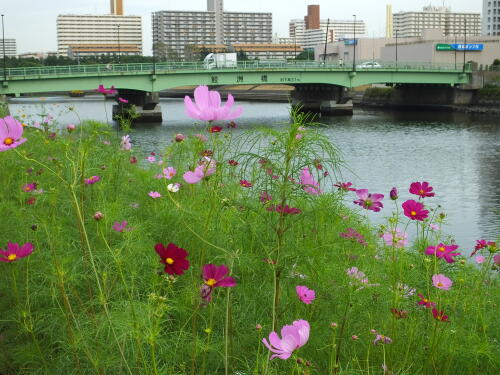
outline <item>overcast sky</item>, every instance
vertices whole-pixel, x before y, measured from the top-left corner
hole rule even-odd
[[[424,6],[429,4],[430,0],[315,0],[224,0],[224,7],[227,11],[273,12],[273,33],[277,33],[281,36],[288,36],[288,20],[296,18],[302,18],[307,12],[307,4],[320,4],[321,18],[342,19],[352,19],[353,14],[367,23],[368,36],[383,36],[385,32],[385,4],[392,4],[394,12],[402,11],[419,10]],[[31,52],[57,51],[56,18],[58,14],[104,14],[109,13],[109,0],[0,0],[0,13],[5,14],[5,38],[16,38],[18,53]],[[161,10],[206,10],[206,0],[124,0],[124,6],[125,14],[142,16],[144,53],[151,54],[151,12]],[[451,7],[453,11],[482,12],[482,0],[445,0],[444,4]],[[431,5],[443,5],[443,0],[434,0]]]

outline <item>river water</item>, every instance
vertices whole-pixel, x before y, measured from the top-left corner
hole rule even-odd
[[[323,118],[319,121],[328,125],[322,130],[342,152],[348,169],[342,171],[344,181],[352,181],[357,188],[367,188],[371,192],[384,193],[388,199],[389,190],[395,185],[404,199],[409,198],[408,187],[413,181],[429,181],[437,195],[427,202],[441,205],[448,218],[442,230],[455,239],[463,253],[469,253],[473,248],[476,239],[495,240],[500,234],[500,117],[442,112],[385,111],[357,109],[352,117],[339,117]],[[60,124],[79,123],[75,112],[83,119],[106,121],[111,112],[112,101],[104,101],[99,97],[73,98],[61,97],[39,98],[25,98],[11,99],[10,108],[13,115],[25,114],[30,121],[37,121],[46,114],[52,114]],[[145,152],[158,151],[171,142],[174,134],[179,133],[189,134],[194,132],[193,121],[185,116],[182,99],[163,99],[161,103],[164,121],[161,125],[145,125],[133,131],[132,138],[135,147],[139,147]],[[276,128],[286,127],[289,122],[289,104],[283,103],[239,102],[244,108],[244,114],[238,121],[237,132],[261,125]],[[376,224],[383,222],[394,207],[387,198],[383,211],[376,213],[370,212],[366,215]],[[75,111],[68,111],[68,106],[73,106]]]

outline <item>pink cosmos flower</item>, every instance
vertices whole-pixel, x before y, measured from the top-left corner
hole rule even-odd
[[[130,136],[128,135],[126,135],[122,137],[121,142],[121,149],[127,151],[131,150],[132,146],[131,142],[130,141]]]
[[[476,240],[476,245],[474,250],[471,254],[470,256],[472,257],[473,256],[480,250],[484,248],[490,248],[491,251],[494,252],[496,251],[496,243],[492,241],[487,241],[483,239],[479,240]]]
[[[419,196],[422,198],[427,197],[431,197],[435,196],[435,192],[432,192],[433,188],[430,186],[428,182],[425,181],[421,183],[419,182],[415,182],[411,183],[409,191],[411,193]]]
[[[204,157],[200,165],[197,166],[194,171],[189,171],[184,173],[183,178],[187,183],[191,184],[195,184],[199,182],[204,178],[209,176],[215,173],[216,169],[216,164],[214,160],[207,157]]]
[[[243,107],[238,107],[233,111],[231,111],[234,103],[234,99],[232,95],[228,94],[226,105],[221,106],[221,98],[219,92],[215,91],[209,91],[208,86],[198,86],[194,91],[195,104],[189,96],[185,96],[184,103],[185,101],[185,110],[187,115],[192,118],[204,121],[233,120],[240,116],[243,111]]]
[[[85,179],[84,180],[85,184],[90,185],[92,185],[100,181],[101,180],[100,176],[92,176],[92,177]]]
[[[95,91],[100,93],[104,95],[113,95],[117,93],[117,91],[114,86],[110,86],[112,87],[108,89],[106,89],[101,83]]]
[[[307,304],[311,304],[312,302],[315,298],[315,291],[311,289],[309,289],[305,286],[296,286],[296,292],[298,296],[298,297],[303,303]]]
[[[436,274],[432,276],[433,285],[437,288],[444,290],[449,290],[453,284],[453,282],[448,278],[442,274]]]
[[[148,195],[152,198],[154,199],[162,197],[160,196],[162,195],[158,192],[152,192],[154,191],[148,193]]]
[[[364,246],[368,245],[366,241],[365,242],[365,237],[352,228],[348,227],[350,228],[347,228],[346,232],[340,232],[339,235],[344,238],[352,239]]]
[[[369,194],[367,189],[357,189],[356,193],[359,199],[353,202],[368,210],[371,210],[375,212],[379,212],[384,205],[380,201],[384,198],[384,194]]]
[[[0,119],[0,152],[15,148],[22,144],[22,143],[26,142],[27,138],[21,138],[23,133],[23,127],[20,122],[11,116],[7,116]]]
[[[493,255],[495,256],[493,257],[495,265],[500,265],[500,254],[495,254],[497,255]]]
[[[129,227],[127,227],[128,223],[127,221],[122,221],[121,223],[119,222],[114,222],[112,229],[118,232],[130,231],[133,229]]]
[[[195,134],[195,137],[202,142],[206,142],[208,139],[205,135],[201,134]]]
[[[129,101],[123,98],[119,97],[118,100],[118,101],[122,103],[127,104]]]
[[[439,225],[435,224],[429,224],[430,229],[434,231],[439,231],[440,228]]]
[[[66,127],[66,128],[69,133],[73,132],[76,128],[77,127],[73,124],[68,124]]]
[[[358,340],[359,336],[355,335],[351,335],[351,339],[354,341]]]
[[[18,259],[26,257],[30,255],[33,251],[33,246],[31,242],[26,243],[21,246],[17,243],[8,242],[6,250],[0,249],[0,261],[5,262],[12,263]]]
[[[396,248],[401,248],[407,245],[408,243],[408,234],[397,229],[394,230],[396,231],[390,232],[386,232],[381,236],[384,240],[388,246],[393,246]]]
[[[156,161],[156,157],[154,156],[149,156],[145,159],[147,160],[151,163],[157,162]]]
[[[179,143],[180,142],[185,141],[183,140],[187,137],[186,136],[180,133],[175,135],[174,140]]]
[[[417,304],[420,305],[424,305],[426,309],[427,308],[430,308],[435,306],[436,304],[437,303],[433,302],[429,299],[425,297],[420,293],[418,293],[418,296],[420,299]]]
[[[351,187],[353,185],[352,182],[344,182],[346,183],[341,182],[338,182],[332,186],[338,187],[338,190],[342,190],[347,192],[348,191],[356,191],[356,189]]]
[[[436,246],[428,246],[425,252],[426,255],[434,255],[439,258],[442,259],[446,260],[447,263],[452,263],[455,261],[453,257],[461,255],[462,254],[458,252],[454,252],[458,247],[458,245],[445,245],[441,243]]]
[[[210,302],[211,298],[211,294],[214,288],[219,287],[232,287],[236,286],[236,282],[233,277],[225,276],[229,273],[229,269],[225,265],[217,266],[213,264],[207,264],[203,266],[203,271],[202,271],[204,283],[202,287],[201,294],[202,298],[207,302]]]
[[[427,219],[428,215],[429,211],[424,209],[424,205],[422,203],[414,201],[415,200],[406,200],[402,205],[402,207],[404,211],[404,215],[411,219],[412,220],[423,221],[426,217]]]
[[[484,262],[486,258],[483,256],[479,255],[475,257],[475,260],[477,264],[481,264],[484,263]]]
[[[297,320],[292,323],[292,325],[286,325],[281,328],[281,340],[277,333],[273,331],[269,335],[269,343],[266,338],[261,339],[263,343],[271,352],[275,353],[269,359],[273,359],[277,357],[283,360],[288,359],[294,351],[298,349],[307,343],[309,337],[310,327],[309,323],[305,320]]]
[[[377,332],[375,340],[373,342],[374,345],[376,345],[379,343],[383,344],[387,344],[392,343],[392,339],[391,338],[381,334],[379,334]]]
[[[271,195],[269,193],[265,192],[261,192],[259,196],[259,198],[260,202],[264,204],[272,200],[273,199]]]
[[[280,213],[282,213],[285,215],[294,215],[299,214],[303,211],[297,208],[287,206],[286,204],[283,208],[282,205],[272,205],[266,208],[267,211],[272,211]]]
[[[300,183],[305,186],[303,188],[306,193],[313,195],[318,195],[322,193],[322,192],[319,188],[319,184],[314,178],[311,174],[309,169],[310,168],[306,167],[302,169],[300,176]]]
[[[166,167],[168,168],[163,169],[163,174],[164,178],[169,179],[169,180],[173,178],[175,176],[177,171],[176,170],[174,167]]]

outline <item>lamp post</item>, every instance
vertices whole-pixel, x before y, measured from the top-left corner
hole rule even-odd
[[[118,63],[120,63],[121,52],[120,45],[120,25],[117,25],[117,32],[118,48]]]
[[[353,69],[351,70],[355,71],[356,69],[356,31],[356,16],[354,13],[353,18],[354,16],[353,31],[353,37],[354,35],[353,42]]]
[[[294,61],[296,61],[297,55],[296,48],[297,46],[296,41],[296,37],[297,27],[298,26],[294,25]]]
[[[1,14],[2,22],[2,36],[3,54],[3,65],[4,77],[4,81],[7,81],[6,61],[6,59],[5,42],[4,23],[4,16],[5,15]]]
[[[325,65],[326,60],[327,48],[328,39],[329,25],[329,19],[328,17],[327,24],[325,39],[325,43],[324,50],[323,62]]]
[[[398,63],[398,29],[396,29],[395,32],[395,42],[396,40],[395,49],[395,67],[397,71]]]
[[[467,21],[464,14],[464,43],[463,50],[464,48],[463,61],[463,72],[465,72],[466,63],[466,59],[467,41]]]

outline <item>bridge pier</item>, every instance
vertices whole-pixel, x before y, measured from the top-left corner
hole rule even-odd
[[[319,113],[326,115],[353,115],[353,105],[347,88],[340,86],[324,84],[304,84],[302,85],[296,85],[295,90],[291,92],[292,107],[300,107],[302,111],[307,112],[307,111]]]
[[[119,102],[113,106],[113,119],[117,119],[116,115],[127,115],[127,110],[133,106],[136,108],[136,114],[139,116],[133,121],[140,122],[162,122],[162,112],[159,103],[159,92],[149,92],[127,89],[118,89],[117,97],[127,100],[127,103]]]

